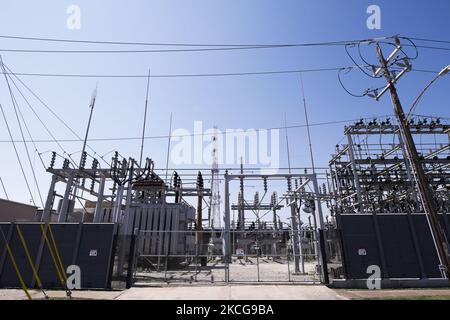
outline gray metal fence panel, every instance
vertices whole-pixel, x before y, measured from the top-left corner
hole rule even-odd
[[[87,223],[83,224],[73,223],[52,223],[51,228],[64,269],[73,264],[80,266],[81,272],[81,288],[109,288],[108,280],[109,276],[113,241],[116,229],[113,223]],[[56,268],[47,245],[43,239],[39,223],[17,223],[22,233],[44,288],[61,288],[62,286],[57,273]],[[34,287],[35,283],[32,271],[14,223],[1,223],[0,227],[6,236],[23,279],[28,287]],[[11,287],[20,287],[20,282],[11,260],[6,251],[5,243],[2,238],[0,242],[0,288]],[[50,233],[47,238],[51,241]]]
[[[374,226],[373,215],[369,214],[342,214],[337,216],[337,221],[342,239],[344,262],[349,279],[364,279],[369,276],[366,272],[368,266],[375,265],[382,266],[381,257],[377,245]],[[390,278],[420,278],[421,276],[417,252],[414,246],[413,236],[409,226],[406,214],[378,214],[377,216],[387,270]],[[422,259],[425,273],[428,278],[440,278],[441,274],[438,268],[439,263],[425,214],[412,214],[412,223],[417,236],[420,255]],[[441,224],[445,230],[448,238],[450,239],[450,230],[444,223],[444,215],[439,216]]]

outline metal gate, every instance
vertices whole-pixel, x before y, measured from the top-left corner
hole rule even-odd
[[[199,231],[169,231],[141,231],[136,234],[133,270],[133,284],[141,286],[165,283],[177,284],[228,283],[317,283],[321,281],[319,261],[315,250],[303,250],[301,256],[293,256],[289,232],[286,231],[286,241],[275,246],[270,246],[263,241],[259,242],[249,237],[246,240],[246,248],[242,250],[242,243],[237,241],[243,231],[232,231],[232,257],[227,261],[224,252],[224,245],[220,231],[207,230]],[[308,235],[303,238],[305,242],[315,242],[314,233],[311,229]],[[185,247],[183,253],[177,253],[175,247],[180,241],[184,241]],[[270,230],[265,230],[265,238],[280,231]],[[198,242],[199,237],[203,238],[202,245]],[[273,235],[276,239],[280,237],[279,233]]]

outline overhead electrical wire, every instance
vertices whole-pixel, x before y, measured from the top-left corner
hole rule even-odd
[[[344,69],[356,68],[356,66],[342,66],[344,67],[320,68],[304,69],[282,70],[247,72],[219,73],[191,74],[154,74],[150,75],[150,78],[178,78],[201,77],[215,77],[238,76],[266,75],[281,74],[295,74],[299,73],[322,72],[338,71]],[[128,74],[86,74],[54,73],[33,73],[15,72],[16,77],[17,76],[46,77],[56,77],[79,78],[148,78],[148,75]],[[435,70],[421,69],[412,69],[411,71],[423,73],[438,73],[439,71]],[[7,72],[8,75],[13,73]],[[363,67],[368,67],[364,65]]]
[[[147,42],[135,42],[113,41],[91,40],[84,40],[38,37],[29,37],[5,35],[0,35],[0,38],[19,40],[26,40],[46,42],[84,43],[89,44],[120,45],[143,46],[164,46],[197,47],[253,47],[258,48],[284,46],[296,46],[300,47],[305,46],[316,46],[337,45],[341,45],[352,42],[356,42],[373,41],[392,38],[391,36],[387,37],[381,37],[365,39],[329,41],[320,42],[290,43],[277,43],[254,44],[256,43],[248,44],[234,44],[226,43],[228,44],[210,43],[169,43]]]
[[[24,170],[24,168],[20,159],[21,159],[18,152],[9,124],[5,114],[4,109],[1,103],[0,104],[0,108],[8,133],[10,137],[10,141],[13,145],[13,146],[16,156],[18,162],[23,176],[32,202],[36,207],[36,203],[34,199],[33,194],[30,187],[27,176]]]
[[[309,125],[310,127],[317,126],[321,126],[338,124],[349,123],[362,120],[370,120],[376,118],[380,118],[391,117],[394,115],[390,114],[388,115],[380,115],[368,117],[360,117],[355,119],[339,120],[331,121],[327,122],[311,123]],[[90,138],[86,141],[96,142],[105,141],[117,141],[138,140],[142,139],[142,136],[134,136],[132,137],[122,137],[100,138]],[[279,130],[297,128],[305,128],[307,124],[302,124],[300,125],[296,125],[273,127],[252,129],[255,131],[268,130]],[[194,134],[176,135],[170,135],[171,138],[193,137],[198,136],[205,136],[214,135],[214,133],[192,133]],[[143,138],[147,140],[150,139],[165,139],[169,138],[169,135],[161,135],[157,136],[147,136]],[[43,139],[35,139],[34,141],[37,143],[48,143],[53,142],[53,140]],[[60,142],[79,142],[79,139],[56,139]],[[223,131],[225,132],[218,132],[218,134],[224,135],[231,134],[235,134],[232,132]],[[7,143],[12,141],[4,140],[0,140],[0,143]],[[16,142],[22,142],[22,140],[13,140]],[[444,117],[438,117],[442,119],[447,119]]]
[[[262,49],[287,48],[299,47],[303,47],[307,45],[273,45],[271,46],[249,46],[235,47],[205,48],[183,49],[162,49],[140,50],[66,50],[44,49],[16,49],[0,48],[0,52],[27,53],[35,53],[58,54],[120,54],[143,53],[165,53],[188,52],[196,52],[219,51],[247,50]],[[435,50],[450,51],[450,48],[444,47],[429,46],[417,45],[416,47],[418,48]],[[336,45],[356,44],[358,42],[351,42],[349,43],[333,44]],[[316,44],[308,46],[324,46],[324,44]],[[411,46],[413,45],[406,44],[403,46]]]
[[[321,42],[299,43],[263,44],[246,44],[190,43],[168,43],[146,42],[103,41],[91,40],[60,39],[54,38],[28,37],[5,35],[0,35],[0,38],[7,39],[49,42],[87,44],[116,45],[145,46],[187,47],[194,47],[196,48],[170,49],[132,50],[80,50],[30,49],[0,49],[0,51],[8,52],[27,53],[79,53],[83,54],[125,53],[159,53],[182,52],[220,51],[241,50],[265,49],[278,48],[307,47],[326,46],[338,46],[350,44],[364,43],[372,43],[376,41],[392,39],[394,36],[354,40],[331,41]],[[406,44],[403,46],[411,46],[424,49],[443,50],[450,51],[450,48],[425,45]],[[403,37],[398,36],[399,38],[410,39],[414,39],[418,41],[440,43],[450,43],[450,41]]]
[[[430,42],[441,43],[445,43],[450,44],[450,41],[448,40],[440,40],[432,39],[422,38],[412,37],[408,37],[409,39],[419,41]]]
[[[43,167],[45,170],[45,164],[35,142],[34,141],[33,137],[29,128],[17,101],[15,97],[14,98],[15,102],[17,106],[17,110],[20,116],[20,118],[23,123],[27,133],[33,145],[35,153],[37,153]]]
[[[244,44],[204,43],[180,43],[136,42],[114,41],[93,40],[56,38],[46,37],[31,37],[8,35],[0,35],[0,38],[18,40],[27,40],[45,42],[56,42],[75,43],[96,44],[119,45],[130,45],[137,46],[141,45],[146,46],[217,46],[224,46],[257,46],[278,45],[282,45],[272,43],[260,44],[250,43]],[[333,41],[313,43],[305,43],[302,45],[325,44],[334,44],[361,41],[367,41],[392,38],[392,36],[387,37],[379,37],[374,39],[352,40]],[[450,44],[450,40],[434,39],[415,37],[408,37],[409,39],[418,41]]]
[[[14,86],[21,96],[22,98],[26,103],[29,108],[53,140],[65,155],[68,155],[72,163],[76,168],[78,166],[69,153],[66,152],[66,151],[59,142],[53,134],[48,127],[34,109],[29,101],[25,96],[11,76],[12,75],[8,75],[9,79],[10,79]],[[42,153],[38,153],[41,160],[42,162]],[[45,164],[44,167],[45,169]]]
[[[30,92],[32,96],[36,98],[50,113],[68,129],[72,134],[78,138],[78,141],[82,141],[82,139],[64,120],[47,104],[28,86],[23,82],[21,78],[17,76],[17,74],[12,71],[8,66],[4,65],[7,70],[9,74],[13,75],[22,85],[25,89]],[[94,152],[94,155],[97,154],[95,150],[87,144],[86,146],[93,152]],[[102,158],[101,158],[105,163],[106,165],[110,166],[110,165],[107,161]]]
[[[37,180],[35,169],[30,155],[23,130],[18,112],[19,107],[16,100],[9,82],[8,77],[6,74],[4,76],[8,89],[11,99],[15,115],[18,123],[19,129],[21,136],[24,141],[25,142],[23,142],[27,157],[31,170],[34,181],[37,188],[38,194],[39,197],[43,208],[44,204],[41,191],[40,192],[39,184]],[[2,58],[0,56],[0,63],[1,67],[5,72],[5,66],[4,66]],[[29,131],[28,131],[31,141],[34,143],[33,139]]]
[[[394,72],[400,71],[403,72],[413,70],[409,61],[414,60],[418,58],[419,54],[418,46],[410,38],[404,37],[394,37],[395,41],[391,42],[381,41],[364,43],[369,46],[374,43],[378,44],[385,44],[395,46],[397,50],[405,56],[396,55],[386,66]],[[361,43],[357,43],[357,51],[362,62],[366,64],[362,66],[355,59],[349,51],[348,47],[355,47],[355,44],[348,44],[344,47],[347,55],[356,67],[364,74],[370,78],[379,78],[384,77],[382,73],[376,75],[374,71],[380,68],[376,65],[370,64],[363,56],[361,52]],[[344,68],[338,71],[338,80],[342,88],[350,95],[354,97],[362,97],[367,96],[376,97],[379,91],[385,87],[385,85],[378,88],[371,88],[367,89],[361,94],[356,94],[349,91],[343,83],[341,76],[342,71],[346,71],[347,74],[354,69],[352,68]],[[399,39],[405,40],[409,42],[409,46],[414,47],[415,51],[415,55],[411,58],[402,48],[406,44],[398,45]],[[394,67],[400,65],[398,61],[402,61],[402,65],[407,69],[398,69]],[[368,71],[364,70],[366,67]]]

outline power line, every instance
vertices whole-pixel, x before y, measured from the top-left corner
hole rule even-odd
[[[308,124],[310,127],[317,126],[321,126],[354,122],[361,120],[370,120],[374,118],[379,118],[392,117],[392,115],[380,115],[376,116],[366,117],[361,117],[354,119],[341,120],[325,122],[313,123]],[[194,134],[178,135],[171,135],[147,136],[143,138],[147,140],[152,139],[159,139],[176,138],[189,137],[214,135],[214,133],[192,133]],[[122,137],[100,138],[91,138],[87,140],[93,142],[108,141],[118,141],[137,140],[141,140],[143,136],[137,136],[133,137]],[[299,125],[283,126],[266,128],[250,129],[255,131],[270,130],[277,130],[297,128],[305,128],[307,124],[303,124]],[[82,140],[78,139],[57,139],[57,141],[62,142],[78,142]],[[45,139],[33,140],[37,143],[45,143],[54,142],[53,140]],[[226,132],[218,132],[218,134],[225,135],[231,134],[235,134],[235,132],[224,131]],[[7,140],[0,140],[0,143],[12,142]],[[20,140],[14,140],[14,142],[23,142]],[[444,119],[443,116],[439,118]]]
[[[358,43],[357,41],[352,42],[335,44],[313,44],[305,45],[307,44],[297,45],[296,44],[257,46],[224,47],[206,48],[176,49],[162,49],[140,50],[66,50],[44,49],[5,49],[1,48],[0,52],[27,53],[63,54],[124,54],[147,53],[165,53],[188,52],[226,51],[263,49],[286,48],[303,47],[310,46],[308,47],[317,46],[340,46]],[[446,47],[427,46],[421,45],[416,45],[416,48],[421,48],[426,49],[437,50],[450,51],[450,48]],[[412,47],[412,45],[405,44],[404,46]]]
[[[380,37],[367,39],[351,40],[326,41],[322,42],[296,43],[281,43],[277,44],[273,43],[269,44],[268,43],[264,44],[234,44],[226,43],[228,44],[208,43],[169,43],[147,42],[136,42],[114,41],[92,40],[86,40],[66,39],[56,38],[34,37],[15,36],[9,35],[0,35],[0,38],[19,40],[25,40],[45,42],[81,43],[90,44],[122,45],[143,46],[164,46],[187,47],[253,47],[258,48],[288,46],[315,46],[338,45],[342,45],[348,43],[366,42],[393,38],[391,37]]]
[[[113,45],[149,46],[163,46],[186,47],[256,47],[279,46],[308,46],[331,45],[336,45],[354,42],[366,42],[384,39],[389,39],[393,37],[380,37],[372,39],[349,40],[329,41],[320,42],[300,43],[247,43],[243,44],[231,43],[190,43],[144,42],[134,41],[136,42],[122,41],[89,40],[81,39],[82,40],[74,39],[57,38],[47,37],[32,37],[9,35],[0,35],[0,38],[16,40],[24,40],[40,42],[74,43],[94,44]],[[435,39],[412,37],[408,37],[409,39],[418,41],[438,43],[445,43],[450,44],[450,40]]]
[[[4,71],[3,73],[13,75],[22,85],[26,89],[31,93],[33,97],[34,97],[59,121],[75,136],[80,140],[78,141],[82,141],[81,137],[55,112],[51,107],[47,104],[28,86],[22,81],[23,80],[7,66],[4,63],[3,66],[9,71],[7,72]],[[88,144],[87,146],[90,150],[94,152],[94,155],[97,154],[95,150],[91,147]],[[101,158],[103,162],[105,162],[109,167],[109,163],[105,160]],[[67,154],[64,150],[63,152]],[[69,153],[69,158],[71,158]]]
[[[9,195],[8,197],[7,191],[3,182],[2,178],[0,176],[0,182],[2,186],[4,192],[7,200],[9,200]]]
[[[23,176],[29,193],[31,198],[32,203],[36,206],[32,192],[25,172],[21,161],[20,158],[15,142],[10,129],[9,124],[4,111],[2,104],[0,102],[0,109],[8,131],[10,137],[10,141],[13,145],[13,146],[16,156],[18,162]]]
[[[27,143],[25,142],[25,138],[21,123],[19,116],[18,109],[20,110],[14,95],[7,76],[6,74],[4,75],[8,89],[11,99],[14,111],[18,124],[21,136],[24,142],[24,146],[29,164],[30,166],[33,178],[38,191],[38,195],[41,201],[42,207],[44,207],[44,203],[37,179],[34,167],[29,152]],[[0,56],[0,61],[1,67],[5,73],[6,70],[3,61]],[[34,145],[34,142],[32,137],[25,122],[24,124],[30,136],[30,139]]]
[[[7,75],[20,95],[32,112],[43,126],[53,140],[63,152],[63,154],[67,154],[70,159],[71,160],[73,165],[76,166],[76,164],[69,153],[66,152],[66,151],[58,141],[48,127],[34,109],[29,101],[25,96],[16,83],[11,75]],[[41,154],[39,152],[39,156],[41,160],[41,162],[43,162]],[[37,151],[36,145],[35,147],[36,151]],[[44,167],[45,169],[45,165],[43,163]]]
[[[441,40],[431,39],[423,38],[409,37],[409,39],[419,41],[430,42],[441,43],[445,43],[450,44],[450,41],[448,40]]]
[[[320,68],[304,69],[282,70],[247,72],[219,73],[191,74],[154,74],[150,75],[150,78],[176,78],[199,77],[214,77],[237,76],[265,75],[299,73],[322,72],[337,71],[345,69],[352,69],[358,66],[345,66],[343,67]],[[53,73],[32,73],[16,72],[15,75],[20,76],[43,77],[58,77],[81,78],[148,78],[148,75],[128,74],[87,74]],[[411,71],[426,73],[437,73],[440,71],[425,69],[412,69]],[[7,74],[13,74],[8,72]]]
[[[269,49],[276,48],[293,47],[297,47],[297,45],[275,45],[273,46],[252,46],[230,47],[208,48],[177,49],[162,49],[140,50],[59,50],[49,49],[51,50],[43,49],[0,49],[0,52],[28,53],[40,53],[63,54],[118,54],[151,53],[160,53],[183,52],[196,52],[219,51],[248,50],[257,49]]]
[[[203,48],[177,49],[161,49],[139,50],[74,50],[36,49],[0,49],[0,52],[27,53],[61,54],[125,54],[148,53],[162,53],[197,52],[220,51],[247,50],[263,49],[288,48],[322,46],[341,46],[360,43],[365,41],[350,41],[352,42],[332,43],[294,44],[277,45],[251,46],[225,47]],[[450,48],[444,47],[418,45],[414,46],[410,44],[405,44],[406,47],[413,47],[425,49],[435,50],[450,51]]]

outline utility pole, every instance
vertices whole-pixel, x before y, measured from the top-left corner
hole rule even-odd
[[[416,182],[420,197],[428,222],[439,260],[439,269],[443,278],[449,278],[450,262],[448,252],[448,244],[444,233],[438,220],[438,215],[431,190],[426,177],[411,133],[402,107],[396,90],[395,83],[406,69],[396,76],[392,75],[387,66],[388,62],[385,59],[378,43],[376,49],[380,67],[375,73],[382,73],[388,83],[386,87],[377,97],[377,101],[385,91],[389,90],[391,95],[391,99],[398,122],[401,137],[405,146],[407,157],[406,161],[410,161],[412,172]],[[398,52],[400,45],[398,41],[396,51]],[[395,56],[396,53],[392,53],[388,59]]]

